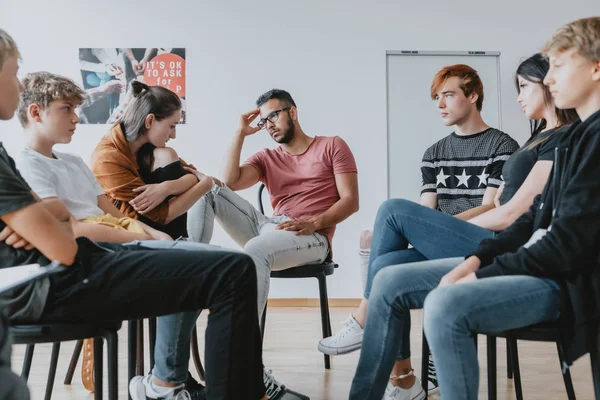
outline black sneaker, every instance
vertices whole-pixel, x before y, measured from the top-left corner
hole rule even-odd
[[[206,400],[206,390],[204,386],[193,378],[190,372],[188,372],[188,377],[185,383],[184,387],[188,392],[192,400]]]
[[[272,371],[264,370],[263,374],[263,378],[266,389],[266,394],[269,400],[310,400],[309,397],[293,391],[287,388],[283,385],[278,382],[272,375]]]
[[[428,384],[427,392],[429,396],[430,395],[438,393],[439,389],[439,385],[436,372],[435,366],[433,362],[432,356],[430,354],[428,362],[428,378],[427,376]]]

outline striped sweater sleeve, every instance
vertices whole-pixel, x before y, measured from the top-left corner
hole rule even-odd
[[[426,193],[436,193],[437,191],[436,177],[433,156],[432,148],[431,147],[426,150],[422,159],[421,168],[422,179],[421,190],[421,194]]]

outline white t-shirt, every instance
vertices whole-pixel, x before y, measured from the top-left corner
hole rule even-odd
[[[17,162],[18,170],[36,194],[41,198],[56,197],[63,202],[76,219],[81,220],[93,216],[100,216],[106,214],[98,206],[98,196],[105,194],[103,190],[97,182],[91,170],[79,156],[53,151],[55,158],[49,158],[28,147],[21,152]]]

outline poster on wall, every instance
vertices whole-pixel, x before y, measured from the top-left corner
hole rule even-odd
[[[182,119],[179,123],[185,123],[186,117],[186,53],[185,48],[79,48],[79,62],[83,86],[90,100],[81,109],[80,116],[82,124],[114,124],[122,114],[129,99],[130,84],[132,80],[138,80],[152,86],[161,86],[167,88],[177,94],[182,99]]]

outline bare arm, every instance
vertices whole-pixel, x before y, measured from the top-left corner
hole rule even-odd
[[[525,180],[513,197],[507,203],[469,220],[469,222],[484,228],[495,231],[502,231],[512,224],[518,218],[529,209],[533,203],[534,198],[543,191],[543,189],[546,184],[552,168],[553,162],[546,160],[537,161]]]
[[[494,208],[495,206],[494,201],[495,195],[496,197],[497,188],[488,187],[485,191],[481,206],[475,207],[471,209],[465,211],[459,214],[455,215],[455,217],[464,220],[469,220]]]
[[[194,174],[189,174],[189,173],[175,180],[165,181],[161,183],[167,187],[167,191],[168,195],[173,195],[175,196],[185,192],[191,188],[199,182],[197,178]]]
[[[435,193],[425,192],[427,193],[422,193],[420,197],[420,204],[426,207],[434,209],[437,209],[437,194]]]
[[[1,218],[13,231],[28,242],[50,260],[55,260],[65,265],[72,265],[75,260],[78,247],[70,228],[70,218],[64,219],[64,215],[58,215],[61,219],[51,213],[46,205],[38,202],[8,214],[3,215]],[[57,206],[55,211],[59,210]]]
[[[314,223],[317,231],[340,223],[359,210],[359,201],[357,173],[335,174],[335,180],[340,199],[322,214],[311,219]]]
[[[116,207],[108,198],[106,195],[99,195],[97,198],[98,202],[97,203],[98,207],[104,211],[104,213],[109,214],[117,218],[122,218],[127,216],[124,214],[118,209]]]
[[[259,172],[253,167],[249,165],[240,165],[240,157],[245,137],[254,134],[261,129],[257,127],[251,127],[250,124],[259,114],[258,108],[240,116],[239,123],[232,142],[227,152],[221,176],[223,181],[230,189],[235,191],[249,188],[258,182],[259,178]]]
[[[199,182],[187,191],[177,196],[169,201],[169,208],[166,220],[167,224],[186,212],[205,194],[210,190],[213,184],[213,179],[210,177],[188,167],[186,167],[186,171],[196,174]]]

